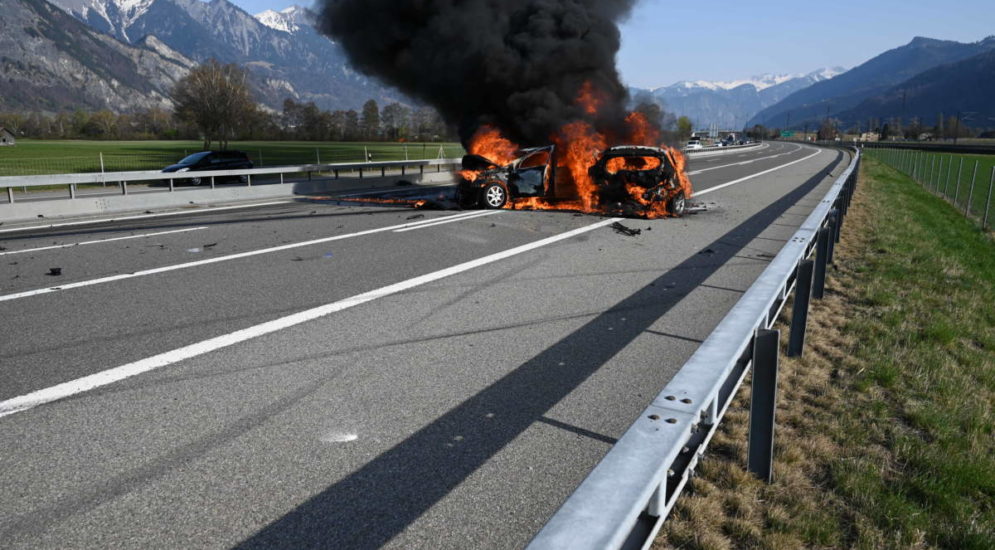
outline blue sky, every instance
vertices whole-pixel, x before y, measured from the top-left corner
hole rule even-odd
[[[651,88],[668,85],[681,80],[734,80],[764,73],[805,73],[824,67],[841,66],[851,68],[887,50],[906,44],[916,35],[971,43],[995,33],[992,0],[959,0],[955,2],[932,0],[838,0],[831,2],[813,2],[809,0],[641,0],[631,17],[622,25],[623,47],[618,56],[618,66],[628,85]],[[232,0],[251,13],[288,7],[295,0]],[[296,0],[301,5],[311,4],[305,0]]]

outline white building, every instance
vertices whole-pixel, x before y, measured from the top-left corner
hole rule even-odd
[[[0,146],[14,146],[16,141],[13,133],[2,127],[0,127]]]

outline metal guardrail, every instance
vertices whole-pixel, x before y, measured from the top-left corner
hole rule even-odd
[[[792,291],[796,291],[788,349],[789,355],[801,355],[810,297],[822,298],[827,266],[832,261],[834,245],[839,239],[841,225],[854,193],[861,152],[855,151],[852,162],[791,239],[705,341],[528,545],[529,550],[648,548],[696,466],[747,373],[753,368],[753,394],[750,416],[748,469],[768,481],[771,476],[779,332],[771,329]]]
[[[424,173],[426,167],[436,167],[438,171],[448,168],[459,167],[462,159],[432,159],[422,160],[301,165],[280,167],[209,171],[196,171],[165,173],[158,171],[144,171],[18,176],[0,177],[0,189],[6,189],[9,203],[15,203],[13,189],[47,186],[67,186],[69,190],[69,199],[75,199],[77,194],[76,186],[89,184],[118,183],[122,194],[128,195],[128,183],[148,181],[168,182],[170,191],[174,190],[175,182],[197,178],[209,181],[211,189],[215,187],[215,178],[245,177],[245,184],[251,187],[253,176],[279,175],[281,184],[285,183],[284,179],[287,174],[307,174],[309,179],[313,173],[332,173],[337,180],[341,172],[357,172],[360,178],[364,177],[364,173],[379,171],[381,176],[385,176],[387,170],[400,169],[402,176],[406,175],[409,168],[417,169],[420,173]]]

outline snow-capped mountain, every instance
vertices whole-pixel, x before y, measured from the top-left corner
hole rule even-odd
[[[384,102],[404,100],[400,94],[353,70],[340,47],[314,29],[314,13],[296,6],[279,12],[264,12],[257,18],[226,0],[50,0],[55,4],[78,19],[129,44],[136,44],[151,36],[179,54],[200,63],[212,58],[224,63],[237,63],[248,68],[257,99],[274,109],[280,109],[287,98],[305,102],[313,101],[323,109],[359,108],[368,98]]]
[[[724,81],[683,81],[653,90],[633,90],[637,99],[650,96],[667,110],[681,116],[689,116],[696,126],[705,127],[715,124],[726,129],[739,129],[754,115],[797,91],[845,72],[842,67],[820,69],[806,74],[765,74],[743,79]]]
[[[120,111],[156,107],[165,108],[170,106],[169,92],[176,82],[196,64],[151,36],[130,45],[126,44],[79,21],[48,2],[33,0],[3,0],[0,21],[0,51],[4,60],[0,65],[0,110],[35,111],[60,111],[78,109],[110,109]]]
[[[314,27],[315,23],[315,14],[309,10],[300,6],[294,5],[280,11],[267,10],[253,16],[261,23],[270,28],[292,34],[298,32],[303,28]]]

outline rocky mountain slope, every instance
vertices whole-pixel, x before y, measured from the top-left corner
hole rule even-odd
[[[122,110],[170,106],[169,91],[177,80],[187,73],[195,63],[154,37],[146,37],[132,45],[123,43],[108,35],[95,31],[44,0],[0,0],[0,110],[58,111],[80,108]]]
[[[273,109],[280,109],[284,100],[289,98],[302,102],[313,101],[323,109],[359,108],[368,98],[386,102],[402,99],[398,93],[351,69],[344,54],[335,43],[317,32],[313,26],[314,14],[298,6],[281,12],[266,12],[254,17],[226,0],[203,2],[199,0],[52,0],[68,13],[98,30],[106,32],[127,43],[135,44],[150,36],[198,63],[214,58],[223,63],[237,63],[249,69],[256,98]]]

